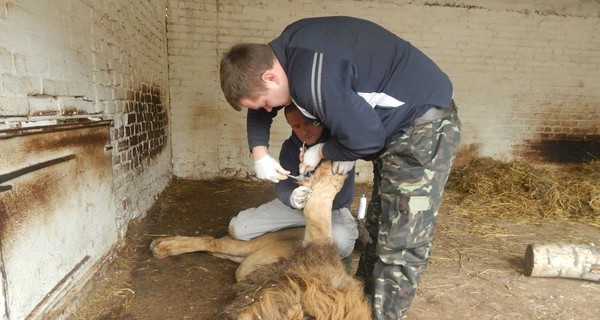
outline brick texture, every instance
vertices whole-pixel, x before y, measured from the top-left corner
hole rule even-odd
[[[600,39],[596,36],[600,9],[597,1],[482,1],[301,1],[186,1],[182,0],[123,2],[60,1],[47,5],[3,0],[0,14],[0,117],[48,115],[91,114],[113,118],[114,124],[111,134],[114,153],[115,185],[119,210],[126,212],[123,222],[141,214],[146,206],[135,195],[141,188],[151,197],[160,190],[172,160],[174,173],[179,177],[199,179],[222,177],[252,177],[254,173],[246,143],[245,112],[235,112],[223,99],[218,80],[218,59],[233,44],[244,41],[266,42],[277,36],[288,23],[304,17],[330,15],[350,15],[366,18],[381,24],[411,42],[431,56],[451,77],[464,125],[463,148],[459,160],[480,156],[490,156],[501,160],[522,159],[545,162],[579,161],[596,155],[600,124]],[[271,154],[278,155],[280,143],[290,132],[282,116],[277,117],[272,131]],[[359,161],[358,181],[370,181],[370,163]],[[52,97],[46,107],[43,103],[44,97]],[[136,185],[157,185],[144,189]]]
[[[232,45],[239,42],[267,42],[276,37],[287,24],[303,17],[333,15],[349,15],[365,18],[381,24],[411,42],[432,57],[450,76],[455,86],[455,97],[463,119],[463,147],[458,160],[463,163],[473,157],[490,156],[501,160],[528,159],[544,162],[584,159],[581,149],[594,152],[600,137],[600,39],[596,35],[599,22],[600,4],[596,1],[492,1],[258,1],[246,0],[205,2],[169,0],[168,30],[171,95],[174,129],[173,133],[174,173],[180,177],[204,179],[230,175],[242,177],[253,176],[253,170],[246,143],[245,112],[235,112],[224,100],[219,88],[218,69],[219,57]],[[283,117],[277,117],[272,131],[271,154],[278,155],[280,143],[290,134]],[[369,181],[372,176],[369,162],[358,161],[358,181]],[[573,146],[567,156],[556,147],[566,145]]]
[[[0,1],[0,123],[7,123],[20,117],[34,120],[40,116],[64,119],[74,116],[112,119],[111,136],[115,206],[119,213],[118,224],[123,235],[130,219],[142,216],[171,178],[171,156],[168,70],[166,28],[166,2],[150,0],[138,1],[60,1]]]

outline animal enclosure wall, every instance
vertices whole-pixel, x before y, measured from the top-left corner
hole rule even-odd
[[[235,112],[223,98],[218,81],[218,63],[221,55],[232,45],[239,42],[265,43],[277,36],[287,24],[304,17],[335,15],[348,15],[365,18],[381,24],[414,44],[430,56],[448,73],[454,84],[454,96],[463,119],[463,141],[459,160],[488,156],[501,160],[525,159],[543,162],[578,162],[599,156],[600,124],[600,1],[514,1],[510,0],[494,1],[473,0],[453,1],[256,1],[252,0],[214,1],[169,0],[168,32],[173,129],[174,171],[179,177],[204,179],[220,176],[243,177],[254,175],[246,141],[245,112]],[[291,132],[280,115],[275,121],[271,139],[271,154],[277,156],[280,144]],[[357,181],[369,181],[371,176],[369,163],[359,161]]]
[[[44,314],[53,319],[87,279],[106,262],[124,237],[129,222],[144,215],[171,178],[171,155],[165,1],[152,0],[136,1],[92,1],[82,0],[26,1],[0,0],[0,178],[0,277],[0,319],[40,318]],[[49,161],[61,162],[46,167]]]
[[[11,150],[0,155],[0,160],[3,164],[2,171],[8,173],[0,175],[0,248],[3,278],[6,278],[6,296],[10,319],[38,318],[77,285],[75,280],[85,276],[117,241],[116,218],[112,189],[111,154],[106,148],[109,144],[108,122],[96,122],[64,125],[41,130],[35,128],[4,131],[0,137],[1,150]]]

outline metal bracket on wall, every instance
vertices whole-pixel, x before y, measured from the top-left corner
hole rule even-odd
[[[74,154],[69,155],[42,162],[16,170],[5,174],[0,174],[0,192],[8,191],[12,189],[11,185],[2,186],[1,184],[31,172],[39,170],[53,165],[71,160],[77,157]]]

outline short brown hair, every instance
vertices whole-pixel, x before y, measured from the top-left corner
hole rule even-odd
[[[284,115],[286,116],[286,120],[289,113],[295,111],[300,111],[294,103],[290,103],[290,104],[285,106],[284,109]]]
[[[220,76],[221,88],[229,104],[237,111],[241,110],[239,103],[240,99],[245,98],[254,100],[267,91],[266,87],[262,79],[263,73],[273,67],[275,56],[270,46],[265,44],[244,43],[233,46],[223,57],[220,64]]]

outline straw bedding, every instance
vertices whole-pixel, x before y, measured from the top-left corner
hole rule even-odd
[[[593,161],[584,165],[555,167],[543,166],[534,166],[523,161],[503,162],[487,158],[478,158],[462,168],[455,168],[450,176],[446,190],[445,204],[449,205],[451,212],[471,217],[482,216],[490,216],[532,221],[544,220],[548,221],[571,220],[600,226],[600,161]]]

